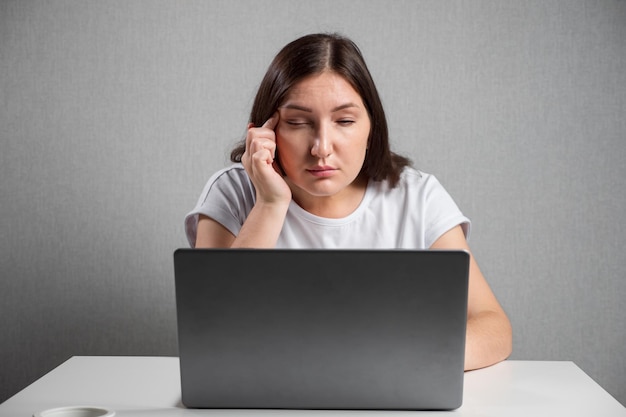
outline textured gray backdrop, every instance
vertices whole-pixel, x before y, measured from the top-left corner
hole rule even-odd
[[[312,31],[339,31],[353,38],[362,48],[386,105],[394,148],[411,156],[420,169],[436,174],[473,222],[472,246],[492,286],[511,317],[514,327],[514,359],[572,360],[621,402],[626,404],[626,219],[626,0],[583,1],[293,1],[0,1],[0,233],[0,400],[5,399],[72,355],[177,355],[172,250],[186,245],[182,222],[212,172],[226,164],[229,148],[244,132],[253,94],[271,58],[286,42]]]

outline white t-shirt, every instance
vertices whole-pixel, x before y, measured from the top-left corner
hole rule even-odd
[[[353,248],[394,249],[427,249],[443,234],[457,225],[461,225],[467,238],[471,222],[461,212],[451,197],[434,176],[409,168],[405,168],[396,187],[391,188],[387,181],[370,181],[363,199],[357,209],[346,217],[337,219],[325,218],[313,215],[291,201],[276,247],[297,249],[302,248],[346,249]],[[195,246],[197,226],[199,214],[203,214],[217,221],[236,236],[255,203],[255,189],[241,164],[235,164],[217,172],[208,180],[195,208],[185,217],[185,229],[190,245]]]

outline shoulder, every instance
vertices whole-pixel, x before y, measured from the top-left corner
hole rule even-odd
[[[199,199],[196,205],[196,210],[208,210],[209,207],[226,212],[231,212],[236,211],[240,213],[247,213],[254,204],[256,193],[254,187],[245,170],[241,164],[233,164],[214,173],[207,182]]]
[[[254,205],[255,199],[255,190],[245,170],[241,164],[233,164],[214,173],[207,182],[193,210],[186,215],[185,222],[186,232],[191,246],[195,244],[198,221],[200,214],[210,217],[236,235],[241,225]]]
[[[401,172],[399,180],[396,185],[392,187],[388,181],[382,181],[375,186],[378,193],[388,196],[398,197],[403,196],[405,197],[418,195],[432,190],[441,187],[441,185],[434,175],[426,173],[411,167],[405,167]]]
[[[233,183],[250,184],[249,178],[242,164],[236,163],[228,167],[223,168],[213,174],[210,178],[208,182],[209,184],[218,183]]]
[[[439,182],[435,176],[435,175],[410,167],[406,167],[401,174],[401,181],[403,181],[410,185],[414,185],[425,186],[430,185],[439,184]]]
[[[403,213],[411,213],[411,215],[416,215],[422,218],[449,216],[456,217],[461,213],[454,200],[444,187],[434,175],[413,168],[407,167],[402,172],[399,180],[395,187],[391,187],[389,183],[385,181],[374,185],[374,193],[373,201],[380,201],[393,207],[400,208]]]
[[[254,195],[254,188],[244,168],[241,164],[237,163],[228,167],[221,169],[213,174],[206,183],[202,196],[207,196],[208,194],[215,193],[237,195],[243,194],[247,195],[251,193]]]
[[[410,168],[403,171],[400,183],[406,187],[407,200],[413,210],[420,213],[428,223],[429,227],[427,234],[427,244],[428,248],[441,234],[457,225],[461,226],[466,237],[469,237],[470,227],[470,220],[462,212],[459,208],[454,199],[434,175],[426,173]]]

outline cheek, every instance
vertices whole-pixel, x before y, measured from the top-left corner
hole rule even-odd
[[[362,130],[359,135],[359,139],[355,144],[355,148],[358,148],[360,151],[365,152],[369,146],[369,141],[370,129],[368,128]]]
[[[277,135],[276,142],[276,148],[280,162],[283,167],[288,167],[292,165],[297,164],[302,160],[307,151],[306,146],[306,140],[300,140],[292,135]]]

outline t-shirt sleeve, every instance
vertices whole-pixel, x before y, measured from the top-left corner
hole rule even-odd
[[[469,239],[471,224],[470,220],[463,214],[451,196],[434,176],[429,176],[426,187],[425,194],[425,204],[427,209],[425,231],[425,243],[426,247],[431,247],[434,242],[446,232],[459,225],[461,226],[467,239]]]
[[[254,205],[255,197],[255,190],[244,169],[239,163],[230,167],[219,171],[212,176],[205,186],[194,209],[185,216],[185,230],[188,241],[191,247],[195,247],[198,223],[200,214],[207,216],[218,222],[236,236],[239,232],[242,225]]]

